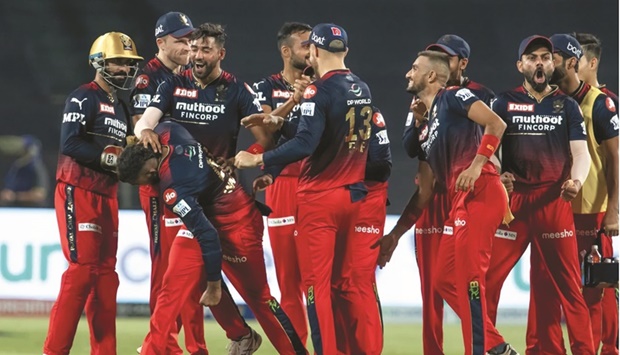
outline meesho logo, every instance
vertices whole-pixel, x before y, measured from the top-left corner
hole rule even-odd
[[[542,238],[545,239],[558,239],[572,237],[574,236],[574,232],[572,230],[568,230],[564,229],[563,231],[559,232],[546,233],[542,233]]]
[[[356,233],[375,234],[380,234],[380,229],[375,227],[373,226],[375,225],[372,225],[368,227],[366,226],[355,226],[354,230],[355,230]]]

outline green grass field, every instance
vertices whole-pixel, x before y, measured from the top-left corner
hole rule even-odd
[[[48,325],[48,318],[25,318],[3,317],[0,320],[0,354],[5,355],[30,354],[41,354],[42,348]],[[395,323],[385,325],[385,344],[383,354],[387,355],[408,354],[406,355],[422,354],[422,329],[420,324],[404,324]],[[136,354],[136,349],[141,343],[148,329],[148,318],[118,318],[117,323],[117,343],[119,355]],[[214,321],[206,321],[205,326],[205,336],[210,353],[215,355],[226,354],[226,346],[228,341],[225,337],[224,333]],[[461,333],[459,324],[445,325],[444,344],[444,350],[447,355],[463,354]],[[500,332],[522,353],[524,353],[525,341],[525,325],[504,325],[499,327]],[[90,353],[88,341],[88,331],[85,319],[81,320],[71,354],[81,355]],[[277,354],[256,322],[251,322],[251,326],[263,335],[263,344],[256,354]],[[181,335],[180,344],[183,341]]]

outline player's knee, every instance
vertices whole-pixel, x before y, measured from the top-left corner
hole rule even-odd
[[[97,265],[87,264],[70,263],[68,268],[65,274],[66,279],[71,282],[72,285],[76,285],[76,287],[91,287],[94,283],[97,276],[98,270]]]

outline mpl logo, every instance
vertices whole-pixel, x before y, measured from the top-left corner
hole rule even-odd
[[[176,202],[177,194],[175,190],[169,188],[164,191],[164,199],[165,203],[169,204],[173,204]]]
[[[457,227],[461,227],[465,226],[467,222],[465,220],[458,218],[454,221],[454,226]]]
[[[579,58],[581,57],[582,51],[581,49],[573,45],[572,43],[568,42],[567,45],[566,49],[570,52],[574,54]]]
[[[312,42],[322,45],[324,45],[325,37],[322,37],[318,36],[314,33],[313,32],[311,38]]]
[[[115,114],[115,111],[113,106],[107,104],[101,103],[100,104],[100,112],[106,113]]]
[[[177,87],[176,87],[173,95],[179,97],[186,97],[192,99],[196,99],[198,95],[198,91],[194,89],[194,90]]]
[[[509,102],[508,105],[507,111],[510,112],[534,112],[534,104],[522,104]]]

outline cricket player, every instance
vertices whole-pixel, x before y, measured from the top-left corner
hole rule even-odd
[[[599,230],[603,230],[601,255],[610,258],[613,254],[611,236],[618,234],[618,212],[613,207],[607,212],[608,206],[618,206],[617,182],[618,160],[618,116],[613,101],[599,90],[580,80],[578,76],[579,66],[583,51],[578,41],[572,36],[565,34],[556,34],[550,37],[554,50],[554,61],[555,67],[551,82],[558,85],[563,92],[567,93],[579,103],[586,127],[588,150],[592,160],[589,173],[579,193],[572,203],[580,262],[584,259],[583,254],[589,253]],[[548,273],[533,273],[531,280],[531,298],[541,300],[545,303],[531,303],[529,309],[528,348],[535,352],[540,345],[537,333],[550,334],[543,339],[552,343],[556,350],[564,351],[561,323],[561,305],[558,297],[548,297],[549,294],[556,294]],[[601,343],[603,323],[602,318],[604,293],[610,293],[615,300],[615,289],[583,288],[583,295],[589,309],[595,352],[597,353]],[[602,354],[617,354],[618,350],[615,341],[603,345]],[[616,317],[617,325],[617,307],[605,309],[609,317]],[[545,317],[539,317],[546,323],[542,324],[535,322],[537,312],[545,311]],[[547,297],[536,298],[536,293],[544,293]]]
[[[295,244],[295,228],[296,194],[300,170],[302,162],[294,162],[283,168],[276,180],[269,172],[255,180],[256,189],[262,189],[266,183],[273,184],[266,189],[265,202],[273,210],[267,219],[267,224],[281,298],[280,303],[282,308],[288,316],[304,344],[308,336],[308,326],[303,295],[303,288]],[[264,112],[287,118],[290,123],[295,125],[299,123],[300,112],[299,105],[305,88],[310,82],[310,78],[301,74],[308,65],[307,60],[309,53],[308,45],[302,45],[302,42],[308,40],[312,28],[307,24],[295,22],[287,22],[279,30],[277,36],[277,44],[283,63],[283,69],[279,72],[254,83],[253,87]],[[274,136],[279,146],[289,139],[278,133]]]
[[[524,83],[515,89],[501,94],[493,104],[493,109],[508,126],[502,142],[502,170],[511,191],[511,208],[516,217],[509,228],[500,228],[493,242],[493,255],[487,276],[487,284],[489,296],[489,316],[495,322],[501,287],[507,276],[527,247],[531,244],[532,261],[531,278],[536,279],[536,273],[547,272],[564,310],[571,340],[571,349],[574,354],[594,354],[591,329],[587,308],[580,290],[581,277],[577,254],[574,221],[570,203],[577,195],[589,172],[590,158],[586,142],[586,129],[577,102],[549,83],[554,68],[552,43],[546,37],[534,35],[523,40],[519,46],[517,68],[524,76]],[[554,344],[545,341],[546,337],[543,333],[551,330],[537,326],[541,348],[537,351],[556,353],[557,349],[544,349]],[[532,301],[537,306],[546,302],[541,299],[551,296],[534,293]],[[533,324],[545,324],[546,312],[538,312]]]
[[[314,26],[308,42],[310,46],[310,62],[318,78],[315,82],[306,88],[301,105],[301,120],[292,139],[280,146],[263,154],[253,154],[243,151],[236,155],[235,164],[239,169],[263,165],[267,168],[284,165],[303,159],[297,194],[297,248],[306,295],[308,312],[314,348],[317,354],[336,354],[338,348],[334,317],[344,317],[344,324],[365,327],[364,323],[353,323],[359,316],[368,317],[365,313],[376,310],[362,309],[364,305],[357,300],[356,294],[361,293],[363,288],[373,287],[352,273],[357,264],[355,259],[361,245],[353,241],[355,224],[359,214],[360,202],[368,192],[363,183],[373,114],[371,93],[367,85],[345,67],[344,60],[348,51],[348,35],[342,27],[331,23],[324,23]],[[349,345],[352,353],[375,354],[363,348],[366,344],[357,342],[353,336]],[[292,130],[285,120],[280,130]],[[333,309],[334,302],[340,306]]]
[[[592,34],[586,33],[574,33],[573,35],[579,42],[583,50],[583,54],[579,63],[579,72],[578,70],[579,79],[594,87],[596,87],[613,100],[617,108],[618,106],[618,98],[617,94],[613,92],[604,84],[600,84],[598,80],[598,70],[600,65],[602,53],[602,45],[601,40]]]
[[[132,101],[132,116],[133,126],[139,120],[155,93],[157,88],[165,79],[183,71],[189,63],[189,36],[194,29],[188,16],[179,12],[168,12],[158,19],[155,26],[155,35],[158,52],[141,70],[136,78],[135,84],[130,96]],[[140,205],[145,213],[150,240],[151,270],[151,291],[149,299],[151,315],[155,308],[157,296],[161,289],[163,277],[168,265],[168,254],[176,233],[175,228],[166,228],[163,204],[160,199],[157,186],[148,184],[139,186]],[[190,354],[198,354],[207,352],[204,337],[203,309],[198,303],[189,301],[182,310],[181,315],[177,318],[176,327],[171,327],[168,350],[169,354],[182,354],[182,350],[178,345],[177,336],[182,324],[184,324],[186,348]],[[175,235],[165,235],[168,229]]]
[[[89,63],[97,71],[94,80],[81,86],[70,94],[66,100],[61,127],[60,148],[56,179],[55,205],[63,253],[69,264],[62,277],[59,295],[51,310],[48,333],[43,348],[43,353],[49,355],[69,355],[81,313],[85,311],[90,330],[91,353],[96,354],[116,354],[116,295],[119,282],[115,269],[118,240],[118,207],[117,194],[118,180],[115,172],[117,159],[124,146],[130,118],[124,105],[117,97],[117,90],[127,90],[131,84],[137,71],[137,61],[142,60],[132,39],[121,32],[109,32],[95,39],[89,53]]]
[[[236,149],[241,117],[263,111],[249,85],[239,82],[235,76],[221,69],[221,62],[224,58],[226,34],[220,25],[207,23],[199,26],[192,35],[190,44],[192,68],[181,75],[169,78],[160,85],[155,96],[136,125],[136,135],[158,152],[160,144],[157,136],[152,130],[165,114],[169,114],[171,120],[184,126],[192,136],[214,155],[226,159],[233,158]],[[263,226],[262,216],[249,195],[237,184],[233,192],[223,196],[210,208],[205,208],[205,213],[218,231],[223,251],[223,271],[251,309],[279,354],[305,354],[306,350],[286,314],[271,295],[267,281],[262,244]],[[258,332],[250,331],[237,311],[222,312],[218,320],[230,339],[244,340],[241,351],[255,351],[260,344]],[[262,151],[270,145],[270,136],[260,127],[256,127],[251,131],[259,141],[246,149],[255,152]],[[243,338],[237,338],[244,325],[247,333]],[[223,301],[229,304],[230,296],[224,292]],[[242,346],[233,342],[233,351]],[[234,329],[233,335],[228,329]]]

